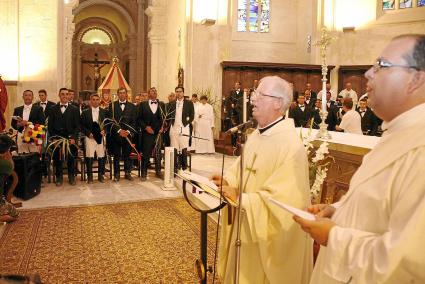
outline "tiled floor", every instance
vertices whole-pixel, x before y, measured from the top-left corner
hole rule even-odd
[[[64,179],[64,185],[61,187],[56,187],[53,183],[49,183],[44,184],[39,195],[29,200],[23,202],[23,209],[71,206],[84,205],[103,204],[121,202],[167,198],[172,198],[182,196],[181,187],[181,181],[176,179],[177,190],[171,191],[166,191],[161,189],[162,181],[154,176],[153,172],[145,182],[141,182],[135,175],[133,181],[128,181],[122,178],[119,183],[114,183],[108,180],[103,185],[96,182],[90,186],[78,179],[76,186],[71,186],[67,184],[67,178]],[[194,154],[192,160],[192,171],[207,176],[221,172],[222,154],[206,155],[199,155]],[[230,166],[236,157],[225,156],[225,169]]]

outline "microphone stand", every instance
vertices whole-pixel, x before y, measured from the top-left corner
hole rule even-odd
[[[244,149],[244,145],[246,138],[246,127],[239,132],[241,138],[240,149],[240,164],[239,162],[240,169],[239,188],[239,192],[237,212],[237,227],[236,244],[235,242],[236,250],[236,254],[235,273],[234,277],[235,281],[235,284],[239,284],[240,264],[241,242],[241,236],[242,212],[242,196],[244,184],[243,181]]]

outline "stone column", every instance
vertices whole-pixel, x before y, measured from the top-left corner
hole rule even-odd
[[[64,5],[64,11],[63,18],[64,16],[63,39],[63,46],[64,50],[63,55],[63,67],[62,74],[63,86],[70,87],[72,86],[72,42],[73,36],[75,29],[75,25],[73,22],[74,17],[72,13],[72,9],[78,4],[76,0],[72,0]],[[77,89],[76,92],[81,91],[81,89]]]
[[[167,33],[166,26],[166,12],[165,5],[163,5],[162,1],[154,1],[154,5],[148,7],[145,12],[148,16],[150,20],[149,30],[148,34],[149,42],[151,46],[151,72],[150,85],[148,81],[148,85],[157,87],[160,94],[162,93],[161,86],[159,81],[161,72],[162,72],[165,65],[164,61],[165,37]]]
[[[129,51],[129,69],[130,67],[129,74],[129,82],[128,82],[132,91],[132,98],[137,92],[137,86],[136,82],[139,75],[137,71],[137,59],[136,61],[137,55],[136,49],[137,43],[137,35],[135,34],[128,34],[127,37],[128,37]]]
[[[138,92],[145,88],[144,83],[145,79],[144,68],[146,63],[144,55],[146,51],[145,48],[145,37],[144,39],[145,31],[144,26],[145,22],[144,20],[145,16],[144,11],[144,6],[145,0],[137,0],[138,8],[137,34],[137,69],[136,88],[135,92]]]
[[[76,51],[76,79],[77,77],[76,84],[76,88],[78,91],[82,90],[81,86],[82,76],[81,56],[81,47],[79,43],[76,48],[77,48]],[[85,87],[84,88],[85,90]]]

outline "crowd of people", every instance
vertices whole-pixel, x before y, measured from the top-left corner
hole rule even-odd
[[[351,83],[347,81],[346,86],[337,96],[331,89],[331,84],[326,84],[326,103],[327,113],[325,122],[329,131],[337,131],[356,134],[374,136],[381,136],[382,132],[381,126],[382,121],[368,105],[368,97],[367,93],[358,98],[356,91],[352,87]],[[296,127],[301,127],[319,129],[322,119],[320,113],[322,106],[322,90],[319,92],[314,91],[310,83],[306,83],[304,92],[293,91],[293,95],[292,102],[288,111],[288,116],[293,119]],[[252,119],[252,103],[250,98],[255,91],[258,85],[258,80],[254,80],[253,87],[242,89],[240,82],[236,82],[234,88],[224,100],[225,110],[224,129],[226,130],[243,122],[243,100],[244,92],[247,99],[246,113],[248,119]],[[236,147],[236,134],[232,138],[232,145]]]
[[[184,88],[179,86],[168,97],[168,103],[159,100],[156,88],[152,87],[148,92],[142,92],[134,97],[134,102],[130,102],[128,92],[124,87],[117,90],[117,100],[112,103],[110,94],[99,95],[95,93],[90,95],[89,103],[83,102],[82,98],[76,98],[74,91],[66,88],[61,88],[58,93],[58,102],[48,100],[46,90],[38,90],[39,101],[34,102],[34,93],[30,90],[24,90],[23,97],[24,105],[15,108],[10,126],[18,132],[16,141],[19,154],[37,152],[42,153],[43,172],[47,173],[47,165],[45,155],[49,154],[54,164],[55,182],[57,186],[63,185],[63,163],[67,163],[68,181],[70,185],[75,185],[76,159],[80,149],[83,154],[87,172],[87,183],[93,183],[93,163],[97,157],[98,181],[104,183],[106,156],[113,157],[113,181],[118,182],[121,177],[121,161],[124,165],[124,178],[130,180],[134,179],[131,174],[134,164],[132,157],[137,157],[141,159],[141,180],[146,181],[151,158],[154,160],[156,176],[161,178],[161,151],[166,145],[177,149],[176,168],[186,169],[188,165],[187,159],[188,151],[193,150],[197,153],[214,153],[214,112],[206,96],[201,96],[199,102],[196,93],[190,99],[184,95]],[[46,125],[46,141],[43,146],[24,140],[25,129],[36,125]]]

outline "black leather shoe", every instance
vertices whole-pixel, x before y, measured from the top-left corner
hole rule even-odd
[[[125,179],[129,180],[130,181],[134,180],[133,179],[131,175],[132,174],[125,174]]]
[[[119,182],[120,178],[119,176],[114,176],[113,181],[115,182]]]
[[[69,184],[73,186],[76,185],[76,181],[75,178],[70,178],[69,180]]]
[[[140,181],[141,180],[142,181],[146,181],[147,179],[146,175],[141,175]]]
[[[98,177],[98,181],[101,183],[105,183],[104,178],[104,176],[103,175],[99,175]]]
[[[55,184],[57,185],[55,186],[62,186],[63,182],[63,179],[61,178],[56,178]]]
[[[163,178],[162,173],[158,172],[154,175],[157,175],[155,176],[161,179]]]

